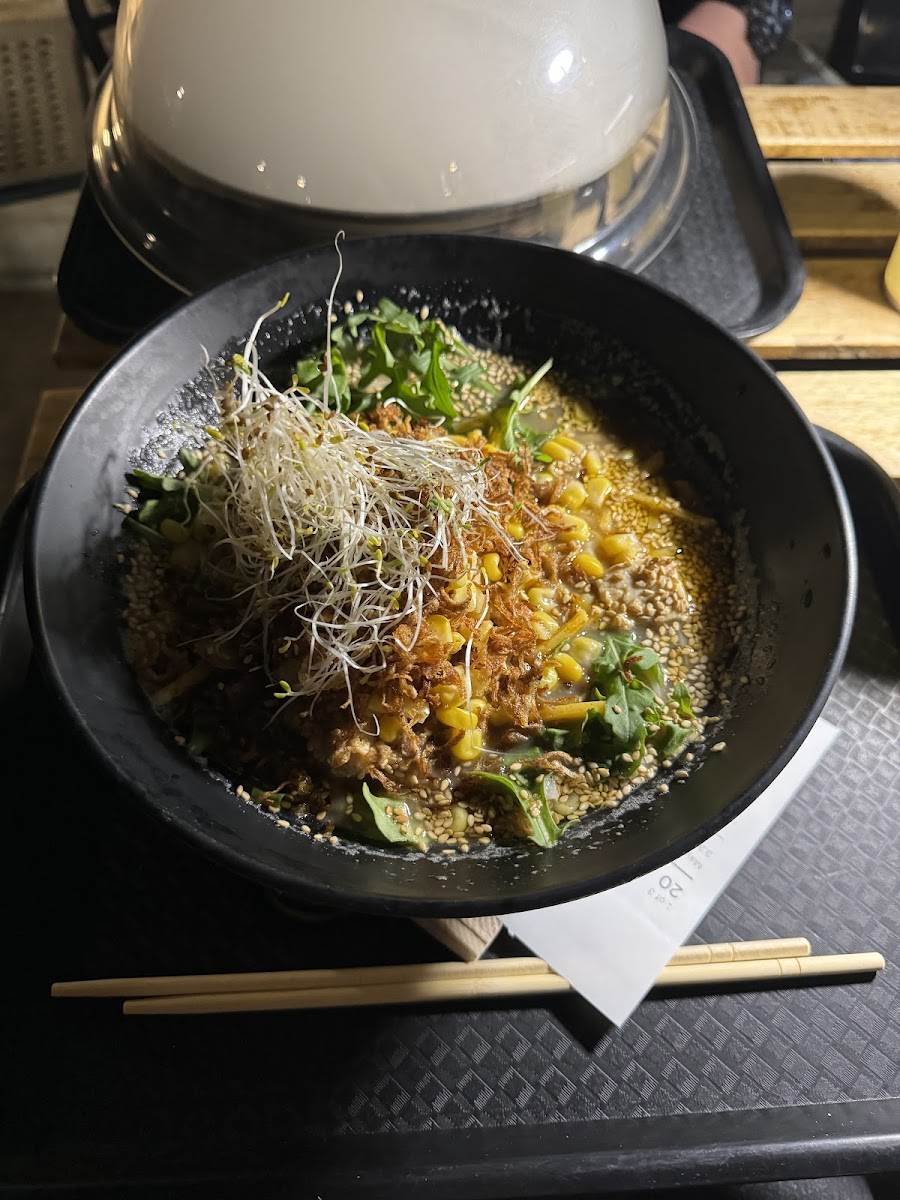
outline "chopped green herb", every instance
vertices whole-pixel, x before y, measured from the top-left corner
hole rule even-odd
[[[367,783],[362,784],[362,793],[372,813],[378,830],[387,841],[393,843],[409,843],[421,850],[427,849],[427,843],[421,826],[413,820],[408,804],[403,799],[380,796],[372,792]],[[404,813],[407,819],[402,822],[397,819],[396,813]],[[386,812],[389,807],[391,812]]]
[[[673,688],[671,694],[671,700],[677,704],[681,715],[687,718],[694,718],[694,713],[692,708],[690,691],[683,681],[679,681]]]
[[[543,782],[540,796],[534,795],[508,776],[488,772],[472,771],[467,778],[477,780],[512,797],[522,810],[531,831],[529,835],[530,840],[543,847],[550,847],[559,839],[560,832],[550,810],[546,788],[548,776]]]
[[[692,730],[671,722],[666,722],[661,726],[656,738],[657,752],[661,760],[674,759],[682,750],[692,735]]]
[[[536,430],[525,422],[522,415],[525,405],[535,388],[552,367],[553,362],[552,358],[546,361],[531,377],[518,383],[509,394],[509,403],[494,413],[495,433],[493,437],[502,450],[520,455],[525,451],[542,461],[550,461],[546,455],[540,454],[539,447],[548,438],[548,433]]]
[[[578,730],[545,731],[555,749],[576,750],[587,758],[627,776],[634,775],[643,759],[651,728],[655,728],[653,743],[662,758],[675,758],[692,735],[692,729],[664,720],[666,680],[658,655],[651,649],[635,643],[628,635],[611,633],[597,639],[597,653],[591,665],[591,678],[594,685],[593,698],[606,701],[602,711],[590,711]],[[692,717],[689,691],[682,682],[672,688],[671,697],[685,717]]]
[[[474,385],[483,390],[493,390],[472,350],[442,327],[437,320],[423,320],[385,297],[370,311],[353,313],[333,328],[331,336],[332,381],[329,394],[345,414],[365,412],[380,401],[399,400],[412,414],[434,420],[452,420],[456,414],[452,386]],[[297,385],[308,387],[310,394],[319,399],[323,396],[325,365],[321,355],[297,361],[293,373]],[[350,366],[359,370],[357,381],[351,385],[348,378]],[[362,338],[368,328],[369,338]]]

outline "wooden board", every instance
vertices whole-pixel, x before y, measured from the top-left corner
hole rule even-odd
[[[869,371],[855,370],[789,371],[780,372],[779,377],[812,422],[850,440],[875,459],[892,478],[900,480],[900,370]]]
[[[806,253],[834,252],[844,254],[859,252],[887,257],[900,231],[900,162],[772,162],[770,169],[794,236]]]
[[[794,311],[776,328],[751,340],[749,345],[766,359],[881,359],[900,357],[900,314],[886,301],[883,285],[885,258],[815,258],[806,260],[807,282],[801,299]]]
[[[16,486],[16,491],[42,466],[56,437],[81,393],[80,388],[47,390],[41,393],[20,466]]]
[[[850,440],[865,450],[894,478],[900,478],[900,370],[782,371],[779,376],[811,420]],[[19,485],[40,468],[66,418],[78,399],[79,389],[61,389],[42,392],[20,473]]]
[[[900,87],[808,87],[763,85],[744,89],[744,98],[764,155],[770,159],[854,158],[900,158]]]

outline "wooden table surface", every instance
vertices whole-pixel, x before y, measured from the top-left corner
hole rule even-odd
[[[793,230],[804,255],[808,280],[798,306],[778,327],[750,341],[752,348],[772,365],[811,420],[855,442],[877,460],[892,477],[900,479],[900,314],[886,300],[882,278],[889,252],[900,231],[900,88],[781,87],[761,86],[744,90],[748,109]],[[39,467],[79,393],[65,390],[45,392],[40,398],[20,474],[21,483]],[[60,365],[101,367],[112,352],[63,322],[55,354]]]

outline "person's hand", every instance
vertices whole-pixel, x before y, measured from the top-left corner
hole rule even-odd
[[[722,0],[701,0],[679,24],[685,30],[701,37],[715,45],[728,57],[738,82],[742,86],[758,83],[760,75],[760,64],[749,44],[747,36],[747,20],[745,14],[733,5]]]

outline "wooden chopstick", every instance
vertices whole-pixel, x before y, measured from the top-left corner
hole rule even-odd
[[[459,964],[467,969],[453,977],[371,985],[351,984],[346,986],[209,994],[168,995],[124,1000],[123,1013],[127,1015],[191,1015],[429,1003],[567,992],[572,990],[568,981],[554,973],[473,975],[470,964]],[[666,966],[656,981],[656,986],[676,987],[751,982],[789,978],[872,973],[884,968],[884,957],[876,953],[851,954],[737,961],[707,964]]]
[[[443,981],[470,980],[493,977],[546,976],[552,970],[544,960],[533,957],[482,959],[470,963],[457,961],[350,968],[327,968],[291,971],[121,978],[53,983],[51,996],[72,998],[135,997],[291,990],[332,989],[338,987],[368,987]]]
[[[697,986],[739,982],[769,981],[793,977],[822,977],[826,976],[873,973],[884,969],[885,961],[880,953],[864,952],[833,955],[794,957],[712,963],[698,966],[682,965],[667,965],[656,979],[655,987]]]
[[[547,975],[552,970],[545,961],[534,957],[482,959],[471,962],[446,962],[351,968],[331,968],[288,971],[116,978],[59,982],[52,985],[51,996],[61,998],[95,998],[142,997],[193,994],[211,994],[391,984],[460,978],[469,979],[498,976]],[[810,944],[805,937],[683,946],[670,959],[669,966],[808,956],[811,952]]]
[[[748,961],[766,959],[806,957],[811,956],[811,945],[807,938],[785,938],[723,943],[688,945],[681,947],[670,960],[668,966]]]

